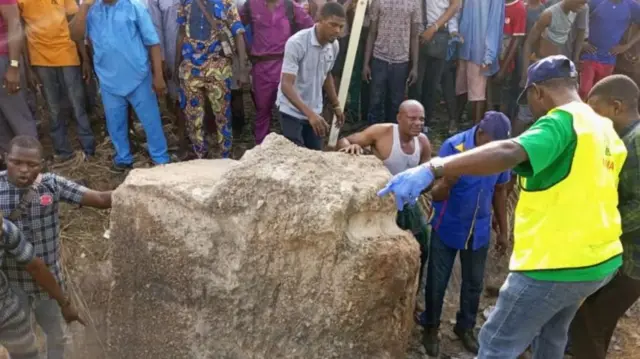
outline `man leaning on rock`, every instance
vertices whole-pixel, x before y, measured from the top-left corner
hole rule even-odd
[[[425,119],[425,109],[417,100],[407,100],[401,104],[396,118],[397,124],[385,123],[372,125],[362,131],[341,139],[337,144],[337,149],[343,152],[358,155],[362,154],[365,147],[370,147],[375,155],[393,175],[427,162],[431,159],[432,149],[427,136],[422,133]],[[421,263],[418,283],[422,283],[422,274],[429,255],[430,234],[427,223],[427,218],[418,205],[408,205],[398,209],[397,223],[400,228],[411,231],[421,247]],[[416,314],[422,311],[422,308],[416,308]]]

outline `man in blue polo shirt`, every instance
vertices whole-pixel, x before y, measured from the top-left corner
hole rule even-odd
[[[580,85],[580,96],[585,100],[592,87],[602,79],[612,74],[615,68],[616,56],[627,52],[636,42],[640,41],[640,33],[625,43],[621,43],[625,32],[632,23],[640,24],[640,3],[635,0],[589,0],[589,9],[590,13],[588,42],[583,47],[583,53],[581,57]]]
[[[438,332],[444,297],[456,256],[459,251],[462,268],[462,282],[460,300],[460,306],[454,331],[468,351],[478,354],[478,344],[473,330],[475,326],[480,297],[483,287],[484,272],[491,232],[492,208],[495,212],[499,229],[498,239],[496,243],[498,251],[504,251],[507,245],[508,229],[506,210],[507,191],[506,186],[510,179],[510,171],[498,174],[486,176],[474,176],[446,177],[436,183],[432,191],[434,212],[430,248],[432,255],[429,261],[425,291],[426,309],[421,318],[421,323],[424,327],[423,343],[428,355],[435,357],[439,354]],[[503,113],[491,111],[486,113],[480,123],[468,130],[451,137],[444,142],[439,152],[439,157],[445,157],[470,150],[496,140],[503,140],[510,137],[511,126],[508,118]]]

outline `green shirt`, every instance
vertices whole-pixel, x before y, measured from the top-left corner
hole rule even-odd
[[[577,136],[574,130],[572,115],[568,112],[556,109],[540,119],[524,133],[513,140],[522,146],[528,155],[529,160],[518,165],[513,169],[519,176],[524,177],[527,181],[522,181],[523,189],[528,191],[545,190],[560,182],[569,175],[577,144]],[[617,270],[622,264],[622,256],[617,256],[595,266],[573,269],[528,271],[522,273],[534,279],[546,281],[595,281],[603,279]]]

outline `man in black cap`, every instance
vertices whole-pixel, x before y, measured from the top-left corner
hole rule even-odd
[[[472,175],[479,176],[495,174],[513,168],[520,178],[521,193],[516,211],[514,248],[510,263],[510,273],[501,289],[496,307],[480,332],[478,359],[508,359],[518,357],[533,342],[534,358],[563,358],[570,323],[582,301],[610,281],[622,263],[621,226],[618,204],[617,181],[627,153],[624,144],[616,133],[611,122],[596,113],[579,98],[577,87],[577,72],[573,63],[564,56],[558,55],[545,58],[529,66],[527,82],[524,92],[533,113],[539,120],[529,129],[514,139],[493,142],[457,155],[433,159],[427,163],[394,176],[379,195],[394,193],[398,206],[415,201],[416,197],[438,179]]]

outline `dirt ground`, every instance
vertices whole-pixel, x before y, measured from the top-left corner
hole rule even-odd
[[[96,308],[87,308],[103,299],[106,293],[95,290],[89,290],[93,276],[101,276],[95,272],[105,271],[103,265],[110,257],[109,241],[103,236],[109,225],[109,211],[96,210],[91,208],[79,208],[75,206],[63,205],[61,211],[64,270],[73,299],[89,319],[89,326],[83,331],[94,333],[99,331],[96,327],[100,321],[92,317]],[[98,190],[114,190],[124,179],[124,175],[110,172],[112,147],[106,135],[102,112],[102,108],[97,108],[92,120],[98,139],[98,155],[87,161],[78,160],[61,166],[50,165],[49,170],[63,175],[72,180],[83,180],[92,188]],[[464,351],[452,332],[459,292],[460,277],[458,268],[451,281],[443,313],[441,336],[443,340],[441,357],[462,359],[474,357]],[[616,333],[609,358],[624,359],[639,357],[636,351],[640,346],[640,307],[622,320]],[[486,275],[486,285],[498,288],[507,274],[506,257],[499,258],[492,252]],[[427,359],[424,349],[420,343],[421,330],[417,325],[411,337],[407,359]],[[234,142],[234,157],[239,158],[244,151],[253,146],[251,129],[247,125],[241,137]],[[43,120],[39,127],[46,151],[51,151],[46,114],[40,99],[38,112]],[[436,126],[435,131],[429,136],[436,148],[446,136],[446,126]],[[136,167],[145,167],[150,165],[143,144],[136,153]],[[481,311],[494,304],[495,299],[486,295],[482,297]],[[173,117],[165,111],[168,133],[173,133],[170,123]],[[169,147],[175,147],[176,141],[175,136],[169,136]],[[361,123],[348,123],[347,127],[351,129],[360,127]],[[253,119],[253,110],[248,108],[248,118]],[[142,137],[142,130],[137,126],[136,132]],[[478,327],[484,320],[480,314]],[[69,120],[73,132],[73,118]],[[273,128],[277,130],[275,123]]]

